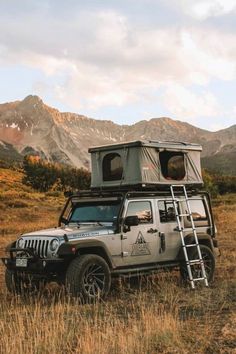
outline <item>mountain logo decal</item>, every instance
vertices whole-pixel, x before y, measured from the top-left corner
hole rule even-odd
[[[132,247],[132,251],[131,256],[135,256],[150,255],[151,253],[149,247],[149,243],[147,243],[141,231],[139,231],[137,238],[135,242]]]

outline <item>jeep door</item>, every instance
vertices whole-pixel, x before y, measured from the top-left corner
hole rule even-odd
[[[139,222],[138,226],[132,226],[125,229],[124,225],[123,232],[121,237],[122,247],[122,253],[123,265],[142,264],[156,262],[157,258],[158,241],[158,236],[156,224],[156,217],[154,201],[147,199],[143,199],[137,200],[127,200],[124,210],[123,218],[130,216],[138,216]]]
[[[175,259],[179,251],[181,244],[181,240],[180,235],[176,228],[177,228],[177,224],[175,212],[173,203],[171,199],[160,199],[156,201],[157,213],[157,227],[160,240],[160,246],[158,258],[159,261],[166,261]]]

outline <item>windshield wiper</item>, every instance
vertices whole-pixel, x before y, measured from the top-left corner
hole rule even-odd
[[[81,225],[80,221],[69,220],[67,225],[71,223],[74,224],[76,224],[79,229]]]
[[[103,225],[100,221],[94,220],[86,220],[86,222],[91,223],[93,223],[99,225],[99,226],[103,226]]]

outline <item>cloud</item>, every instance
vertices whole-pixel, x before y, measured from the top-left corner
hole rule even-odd
[[[119,82],[119,77],[111,76],[105,74],[97,69],[96,67],[82,63],[77,63],[73,70],[67,75],[65,82],[54,87],[54,92],[60,100],[66,102],[70,105],[78,110],[83,108],[95,110],[101,107],[114,105],[119,106],[125,105],[127,103],[134,102],[138,99],[134,89],[134,92],[125,90],[123,86]]]
[[[181,36],[182,41],[181,50],[182,61],[186,67],[186,71],[189,75],[189,82],[206,85],[211,79],[230,80],[234,79],[236,74],[236,66],[235,62],[236,56],[236,36],[234,35],[223,34],[218,31],[208,30],[206,34],[204,30],[192,28],[187,31],[182,31]]]
[[[165,92],[162,97],[162,100],[172,115],[182,120],[190,120],[194,121],[195,118],[202,117],[213,117],[221,114],[221,109],[218,103],[216,97],[212,93],[208,91],[204,91],[199,94],[195,94],[186,88],[178,84],[172,83],[167,88]]]
[[[111,105],[120,107],[132,103],[153,100],[153,96],[149,92],[161,89],[166,92],[164,101],[167,107],[172,106],[171,111],[179,115],[196,115],[196,107],[201,108],[203,113],[207,116],[214,115],[217,104],[213,95],[205,89],[206,95],[197,95],[191,92],[191,85],[197,85],[204,88],[213,80],[234,80],[236,75],[236,35],[222,32],[213,28],[171,26],[163,28],[156,25],[140,27],[121,12],[112,10],[102,9],[95,11],[83,8],[76,12],[67,8],[65,15],[61,9],[57,10],[57,17],[47,1],[43,7],[32,8],[30,12],[21,11],[18,16],[0,15],[0,60],[2,64],[21,64],[41,71],[52,84],[47,84],[47,90],[51,89],[53,93],[61,102],[65,102],[76,110],[89,108],[94,110]],[[186,11],[196,17],[203,19],[213,14],[226,13],[233,10],[234,6],[230,2],[218,0],[212,1],[189,2],[182,0],[182,6]],[[178,108],[178,98],[182,98]]]
[[[182,7],[183,12],[199,20],[205,20],[208,18],[213,17],[217,17],[225,15],[235,11],[236,9],[236,5],[235,0],[197,0],[199,1],[193,0],[181,0],[178,4],[180,3]]]
[[[234,105],[228,115],[231,117],[232,117],[232,124],[235,124],[236,118],[236,105]]]

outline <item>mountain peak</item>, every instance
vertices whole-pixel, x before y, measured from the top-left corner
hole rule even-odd
[[[37,104],[35,105],[39,104],[42,104],[43,102],[41,98],[39,96],[35,95],[29,95],[27,96],[23,99],[21,103],[24,104],[32,106],[32,105]]]

